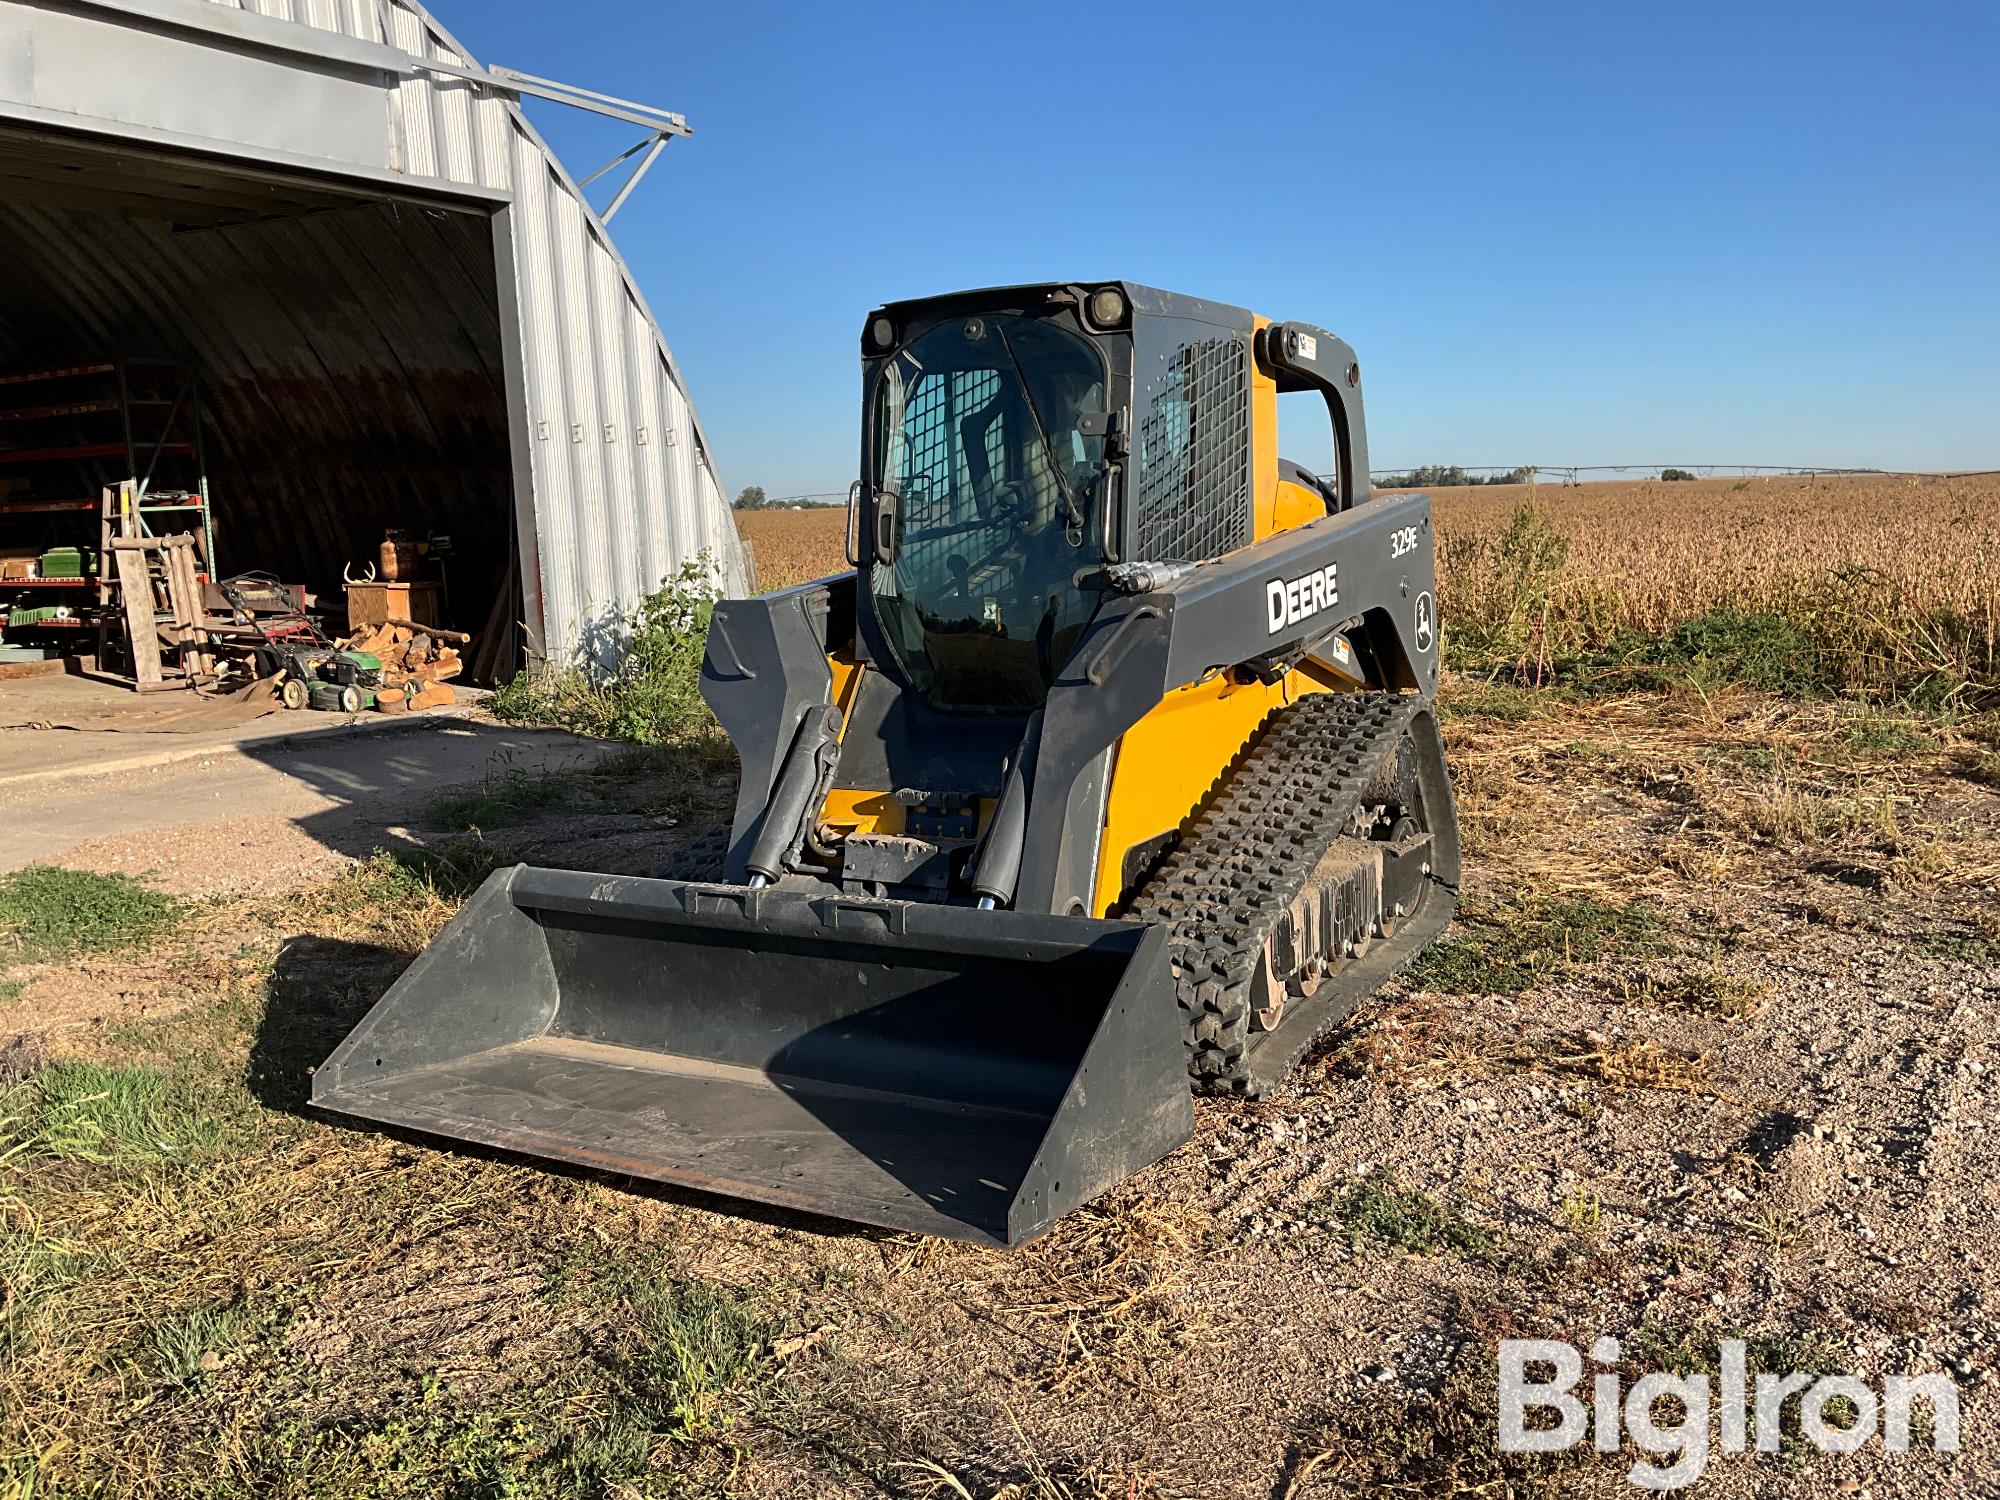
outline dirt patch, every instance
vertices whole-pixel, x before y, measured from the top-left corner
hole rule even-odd
[[[558,1361],[575,1355],[575,1333],[585,1320],[581,1308],[558,1309],[545,1297],[550,1269],[546,1262],[517,1251],[494,1255],[488,1228],[396,1237],[363,1265],[340,1276],[316,1296],[312,1313],[294,1325],[279,1347],[317,1372],[332,1401],[321,1417],[330,1419],[397,1386],[419,1383],[425,1375],[448,1381],[466,1397],[540,1378]]]
[[[133,876],[170,893],[195,897],[281,894],[305,889],[330,878],[354,859],[300,824],[266,816],[246,816],[184,826],[164,835],[158,831],[93,839],[75,845],[61,856],[64,866]],[[385,844],[408,837],[407,829],[386,829]]]
[[[148,953],[85,956],[59,962],[15,963],[0,970],[0,1027],[61,1039],[65,1048],[80,1049],[119,1027],[165,1021],[231,993],[258,967],[257,951],[270,945],[261,935],[244,932],[228,912],[197,911]]]
[[[38,1034],[76,1033],[123,1022],[164,1020],[180,1014],[209,993],[203,986],[159,974],[158,968],[139,963],[94,960],[63,967],[40,965],[10,970],[9,983],[21,985],[17,998],[7,1003],[0,1015]]]

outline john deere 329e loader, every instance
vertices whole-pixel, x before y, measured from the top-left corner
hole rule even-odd
[[[742,761],[735,818],[655,880],[518,866],[494,875],[315,1075],[314,1102],[341,1113],[601,1169],[909,1230],[1014,1245],[1185,1141],[1193,1128],[1189,1090],[1258,1094],[1449,922],[1460,865],[1456,823],[1431,702],[1438,671],[1431,506],[1424,495],[1371,496],[1357,358],[1331,333],[1125,282],[1015,286],[888,305],[864,322],[861,472],[848,513],[849,572],[715,609],[702,689]],[[1292,391],[1323,397],[1333,433],[1333,471],[1319,475],[1278,457],[1278,397]]]

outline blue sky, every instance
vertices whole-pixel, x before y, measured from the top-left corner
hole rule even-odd
[[[1718,462],[1937,468],[2000,466],[2000,7],[1989,4],[1182,4],[1004,5],[435,0],[436,13],[481,58],[682,111],[697,134],[674,144],[617,219],[614,233],[677,352],[731,490],[758,483],[773,495],[844,489],[856,466],[859,324],[875,302],[971,285],[1120,276],[1329,326],[1361,353],[1375,463]],[[631,142],[631,128],[540,105],[533,115],[579,177]]]

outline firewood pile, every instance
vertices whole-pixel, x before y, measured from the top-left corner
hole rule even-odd
[[[461,633],[393,621],[372,625],[337,643],[340,649],[374,656],[381,662],[382,680],[375,704],[382,712],[395,713],[450,705],[456,698],[448,682],[463,670],[457,646],[469,644],[471,638]]]

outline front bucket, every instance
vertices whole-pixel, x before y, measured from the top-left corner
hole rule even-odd
[[[313,1103],[335,1112],[614,1172],[895,1228],[1004,1245],[1015,1245],[1188,1139],[1193,1117],[1162,929],[1119,922],[830,897],[520,867],[494,874],[313,1077]]]

